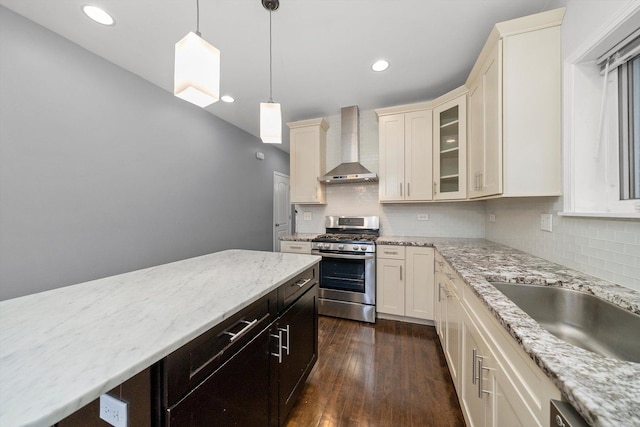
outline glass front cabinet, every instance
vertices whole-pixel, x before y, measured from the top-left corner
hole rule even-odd
[[[433,154],[434,166],[433,170],[434,180],[434,200],[465,199],[466,193],[466,93],[433,109],[433,129],[434,133],[433,144]]]

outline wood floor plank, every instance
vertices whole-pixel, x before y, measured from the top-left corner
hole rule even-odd
[[[291,427],[405,427],[465,427],[464,421],[442,350],[434,327],[379,319],[375,325],[347,320],[321,316],[319,320],[319,359],[310,375],[302,395],[292,412],[286,426]]]

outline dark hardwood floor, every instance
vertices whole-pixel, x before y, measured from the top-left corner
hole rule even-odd
[[[286,427],[388,426],[399,427],[404,426],[465,427],[464,421],[441,347],[434,327],[378,319],[376,325],[321,316],[319,320],[319,358],[308,379],[307,384],[287,423]]]

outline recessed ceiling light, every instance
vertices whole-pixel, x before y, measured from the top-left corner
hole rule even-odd
[[[221,98],[222,101],[228,103],[232,103],[236,100],[231,96],[227,95],[223,95]]]
[[[389,65],[390,65],[388,61],[381,59],[373,63],[371,67],[373,71],[379,72],[388,69]]]
[[[96,6],[89,5],[85,5],[81,8],[85,14],[94,21],[104,25],[114,25],[114,20],[112,16],[102,9]]]

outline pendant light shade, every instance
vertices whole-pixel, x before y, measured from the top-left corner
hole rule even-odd
[[[271,26],[271,15],[272,11],[277,10],[279,6],[279,0],[261,0],[263,7],[269,11],[269,71],[270,91],[269,102],[260,104],[260,136],[263,143],[279,144],[282,143],[282,124],[281,107],[280,103],[274,103],[272,97],[272,49]]]
[[[260,136],[264,144],[265,143],[273,143],[278,144],[282,143],[282,128],[281,107],[279,103],[268,102],[260,104]]]
[[[175,45],[174,95],[201,107],[205,107],[219,100],[220,70],[220,51],[216,48],[191,31]]]

